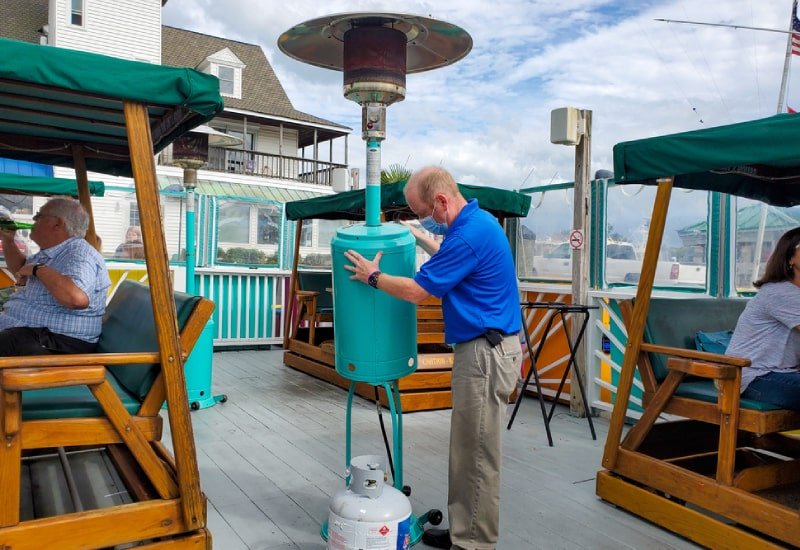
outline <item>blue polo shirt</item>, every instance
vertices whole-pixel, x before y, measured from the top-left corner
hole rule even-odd
[[[429,293],[442,299],[446,342],[456,344],[465,342],[483,335],[489,329],[496,329],[508,334],[520,331],[520,313],[519,296],[515,268],[508,240],[497,219],[479,207],[476,199],[472,199],[464,207],[448,230],[438,252],[422,265],[414,280]]]

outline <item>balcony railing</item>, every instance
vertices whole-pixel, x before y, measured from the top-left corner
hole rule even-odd
[[[216,171],[286,179],[322,185],[331,185],[331,173],[334,168],[346,168],[347,165],[317,160],[252,151],[238,150],[209,147],[209,157],[206,169]]]

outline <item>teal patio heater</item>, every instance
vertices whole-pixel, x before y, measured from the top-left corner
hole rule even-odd
[[[173,164],[183,168],[183,185],[186,192],[186,272],[185,291],[189,294],[196,294],[195,273],[196,258],[195,219],[195,190],[197,186],[197,170],[203,167],[208,159],[209,146],[222,147],[234,147],[243,143],[240,139],[215,130],[210,127],[201,125],[178,138],[173,144]],[[213,406],[217,403],[227,401],[227,395],[213,395],[211,391],[213,355],[213,342],[214,324],[213,319],[209,319],[184,367],[188,398],[192,411]]]
[[[386,273],[411,277],[415,269],[415,240],[407,228],[395,223],[381,223],[380,175],[381,171],[380,152],[386,133],[386,106],[405,98],[405,74],[425,71],[451,64],[467,55],[472,46],[472,39],[466,31],[452,24],[415,15],[384,13],[353,13],[327,16],[297,25],[280,36],[278,46],[286,54],[300,61],[328,69],[343,71],[343,91],[346,98],[358,103],[362,109],[362,137],[366,143],[366,223],[352,225],[339,229],[332,243],[336,372],[350,380],[346,414],[346,488],[333,497],[328,521],[323,525],[321,533],[329,548],[342,549],[371,548],[405,548],[420,541],[424,523],[439,524],[442,512],[432,510],[417,518],[412,514],[402,476],[402,415],[397,381],[417,368],[416,306],[349,279],[344,252],[351,248],[369,259],[382,250],[381,270]],[[357,381],[384,388],[391,413],[393,440],[393,486],[385,488],[380,480],[387,468],[375,454],[351,459],[351,408]]]

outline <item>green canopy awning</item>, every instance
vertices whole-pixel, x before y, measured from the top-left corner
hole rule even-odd
[[[620,143],[614,147],[614,171],[616,184],[655,184],[657,178],[674,176],[674,187],[722,192],[755,199],[778,206],[789,206],[800,204],[800,116],[793,114],[779,114],[768,118],[711,128]]]
[[[66,195],[78,197],[77,181],[73,179],[39,176],[28,176],[24,175],[0,173],[0,193],[31,195]],[[98,196],[104,196],[105,186],[102,181],[89,181],[89,190],[91,195]]]
[[[137,102],[147,106],[154,152],[158,152],[184,132],[211,119],[224,108],[217,78],[191,69],[170,67],[126,60],[85,52],[0,39],[0,156],[60,166],[73,167],[73,145],[82,145],[88,170],[127,177],[131,175],[123,101]]]
[[[286,203],[287,218],[291,220],[317,218],[315,219],[345,220],[365,220],[365,189],[360,189],[336,194]],[[459,184],[459,189],[466,199],[476,198],[482,208],[487,210],[499,217],[523,217],[527,215],[531,201],[530,195],[497,188]],[[392,220],[397,214],[414,215],[407,205],[403,191],[406,181],[381,185],[381,209],[387,220]]]

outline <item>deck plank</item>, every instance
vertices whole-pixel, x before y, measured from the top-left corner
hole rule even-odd
[[[293,549],[314,550],[326,547],[318,534],[332,495],[344,486],[344,472],[346,391],[282,365],[282,350],[218,352],[214,354],[213,391],[228,394],[228,402],[192,413],[203,490],[209,498],[209,522],[216,548],[263,550]],[[594,419],[599,440],[593,442],[586,420],[569,416],[567,407],[558,406],[551,425],[555,446],[548,447],[538,404],[534,399],[525,398],[511,430],[505,432],[501,504],[501,536],[499,550],[528,550],[534,548],[616,549],[620,548],[687,549],[698,546],[598,499],[594,493],[595,475],[599,468],[608,424],[602,419]],[[417,515],[435,507],[446,511],[449,410],[415,412],[403,416],[404,482],[412,487],[411,502]],[[374,404],[356,396],[353,406],[353,456],[385,452]],[[391,428],[389,411],[383,411],[384,423]]]

